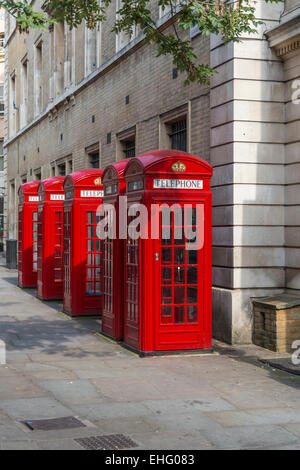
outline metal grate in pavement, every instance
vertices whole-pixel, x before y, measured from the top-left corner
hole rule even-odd
[[[62,418],[48,419],[27,421],[23,422],[30,430],[35,431],[42,431],[59,430],[70,429],[74,428],[87,427],[83,423],[74,417],[64,417]]]
[[[75,439],[78,444],[86,450],[118,450],[127,449],[131,448],[138,447],[138,445],[128,437],[122,434],[114,434],[116,435],[96,436],[91,437]]]

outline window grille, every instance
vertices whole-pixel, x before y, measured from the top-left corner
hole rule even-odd
[[[176,122],[171,125],[171,132],[169,136],[171,140],[171,147],[174,151],[175,150],[187,151],[187,124],[186,119],[182,119],[182,120]]]
[[[123,144],[124,149],[123,150],[125,158],[130,158],[135,157],[136,149],[135,144],[135,140],[131,140],[129,141],[124,141]]]

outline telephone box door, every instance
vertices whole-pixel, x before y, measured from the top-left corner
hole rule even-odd
[[[18,227],[18,279],[19,285],[22,285],[23,277],[23,242],[22,244],[23,238],[23,215],[24,211],[23,207],[19,206]]]
[[[139,308],[140,302],[140,296],[139,292],[140,286],[140,240],[135,240],[128,238],[126,244],[126,275],[125,298],[125,310],[124,333],[124,343],[136,349],[140,349],[140,329],[139,325],[140,321],[140,313]]]
[[[168,211],[168,216],[163,218],[163,208],[160,218],[160,238],[155,240],[154,267],[154,290],[157,294],[155,298],[155,350],[162,350],[203,348],[204,306],[204,260],[203,245],[204,223],[204,204],[197,203],[198,213],[196,209],[196,204],[189,203],[189,208],[184,210],[183,204],[173,201],[181,207],[177,213]]]
[[[71,306],[71,259],[72,255],[71,246],[71,206],[64,210],[64,304],[69,310]]]
[[[43,264],[43,207],[40,206],[38,209],[38,221],[37,225],[38,229],[37,234],[38,243],[37,262],[37,269],[38,273],[37,280],[37,287],[38,293],[40,293],[41,298],[42,296],[43,282],[42,268]]]
[[[54,247],[54,281],[56,286],[55,291],[60,298],[62,296],[63,278],[63,208],[54,208],[53,211],[55,224],[54,227],[54,238],[55,242]]]
[[[101,241],[97,236],[97,229],[98,219],[95,208],[81,207],[81,216],[82,226],[86,233],[86,236],[84,237],[85,243],[86,263],[84,267],[84,272],[82,273],[85,284],[85,295],[93,298],[93,303],[96,310],[100,313],[99,298],[102,294],[101,277],[101,262],[102,250]]]

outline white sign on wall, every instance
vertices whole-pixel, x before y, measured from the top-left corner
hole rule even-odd
[[[39,196],[29,196],[29,202],[38,202],[39,200]]]

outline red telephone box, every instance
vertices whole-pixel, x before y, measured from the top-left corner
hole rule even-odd
[[[64,212],[64,311],[72,316],[87,315],[100,315],[102,307],[101,268],[101,240],[97,238],[96,232],[98,220],[96,214],[97,208],[101,204],[103,193],[102,178],[103,170],[92,169],[78,171],[66,177],[64,184],[65,195]]]
[[[120,239],[119,226],[119,196],[124,195],[126,191],[126,183],[124,177],[124,172],[125,168],[128,163],[128,159],[114,163],[104,170],[103,177],[104,193],[103,204],[109,204],[114,207],[116,219],[116,234],[117,238],[112,240],[107,237],[103,242],[103,300],[102,323],[102,333],[118,340],[123,339],[124,323],[124,297],[125,275],[124,265],[125,263],[125,239]]]
[[[40,200],[38,207],[38,263],[37,286],[37,296],[43,300],[63,299],[63,206],[64,198],[63,183],[65,178],[61,176],[57,176],[45,180],[41,182],[38,188],[38,192]]]
[[[40,182],[38,181],[33,181],[21,185],[18,192],[19,198],[19,208],[18,212],[19,216],[18,235],[18,285],[22,288],[27,288],[36,287],[37,283],[37,227],[38,205],[39,198],[37,190]]]
[[[210,181],[213,170],[208,163],[195,156],[180,151],[165,150],[151,152],[132,159],[128,164],[124,173],[127,187],[126,194],[128,198],[128,234],[132,224],[136,222],[136,203],[146,206],[145,222],[141,223],[141,236],[137,239],[128,235],[126,251],[126,270],[124,336],[124,344],[144,355],[162,353],[167,351],[190,350],[200,349],[208,351],[211,347],[211,226],[212,201],[210,187]],[[176,210],[170,212],[170,206],[175,204]]]

